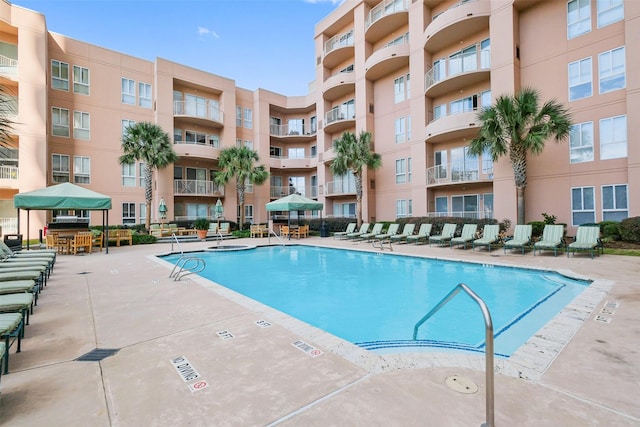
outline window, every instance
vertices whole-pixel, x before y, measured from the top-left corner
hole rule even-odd
[[[184,94],[184,114],[195,117],[208,118],[207,114],[207,110],[206,106],[207,102],[205,98],[197,96],[190,94]]]
[[[405,85],[404,76],[397,78],[394,81],[394,99],[395,103],[399,103],[405,100]]]
[[[242,107],[238,106],[236,106],[236,127],[242,127]]]
[[[136,220],[135,209],[136,204],[131,202],[123,202],[122,205],[122,224],[136,224]]]
[[[441,59],[434,61],[433,66],[431,71],[432,75],[433,82],[430,84],[434,84],[446,78],[447,77],[446,68],[446,59]]]
[[[183,130],[178,128],[174,128],[173,135],[174,140],[174,144],[182,143],[183,141]]]
[[[281,147],[274,146],[270,146],[270,157],[277,158],[281,158],[283,155],[283,151]]]
[[[628,197],[627,184],[623,185],[610,185],[602,187],[603,220],[604,221],[619,221],[628,218]]]
[[[624,18],[624,5],[623,0],[597,0],[597,22],[598,28],[620,21]]]
[[[481,92],[480,96],[481,100],[481,107],[491,107],[492,103],[491,102],[491,90],[489,90]]]
[[[492,219],[493,217],[493,193],[485,193],[483,196],[483,204],[484,218],[487,219],[487,218]]]
[[[436,216],[442,217],[443,216],[448,216],[448,198],[445,196],[444,196],[435,197]]]
[[[52,84],[52,88],[55,89],[67,91],[69,90],[69,64],[61,62],[56,60],[52,60],[51,65]]]
[[[135,125],[136,122],[132,120],[123,119],[121,122],[122,128],[122,135],[124,136],[128,128]]]
[[[310,156],[312,157],[316,157],[317,155],[317,147],[316,145],[312,145],[310,148]]]
[[[139,216],[139,223],[141,224],[145,224],[146,222],[146,203],[140,203],[139,206],[140,215]]]
[[[303,135],[304,133],[304,120],[302,119],[289,119],[287,122],[288,131],[288,135]]]
[[[73,66],[73,82],[74,86],[73,91],[80,94],[89,95],[89,70],[90,69],[78,66]]]
[[[244,118],[243,122],[243,126],[248,129],[252,129],[252,109],[246,108],[244,108],[244,114],[243,118]]]
[[[317,131],[317,118],[316,116],[312,116],[310,119],[310,130],[312,134],[315,134]]]
[[[211,147],[216,148],[220,148],[220,139],[219,135],[210,134],[212,135],[208,135],[208,142]]]
[[[356,203],[334,203],[333,215],[336,217],[353,218],[355,217]]]
[[[440,104],[442,105],[435,106],[433,112],[434,110],[434,116],[433,120],[436,120],[442,117],[446,116],[446,104]]]
[[[69,174],[70,168],[68,155],[52,154],[52,178],[53,182],[58,183],[62,183],[69,182]]]
[[[594,155],[593,122],[586,122],[571,126],[570,133],[570,163],[577,163],[590,161],[594,161]]]
[[[411,168],[412,160],[410,156],[408,159],[407,157],[407,182],[410,183],[411,181],[412,173]]]
[[[411,117],[409,114],[407,117],[407,127],[406,125],[407,133],[407,141],[410,141],[411,139]]]
[[[79,184],[90,184],[90,158],[81,156],[74,156],[74,183]]]
[[[453,54],[449,56],[449,76],[451,76],[462,73],[476,70],[478,65],[477,54],[477,47],[473,45]]]
[[[74,111],[74,124],[73,137],[79,139],[90,140],[90,114],[85,112]]]
[[[571,189],[572,195],[572,225],[577,226],[588,223],[595,223],[595,210],[594,187],[579,187]]]
[[[449,110],[450,114],[456,114],[460,113],[469,112],[476,110],[478,105],[478,98],[477,94],[472,96],[456,100],[451,102],[449,106]]]
[[[481,67],[482,69],[486,69],[490,68],[491,62],[491,50],[490,39],[485,39],[480,42],[480,47],[481,51],[480,55]]]
[[[252,205],[246,205],[244,206],[245,214],[245,221],[251,223],[253,223],[254,219],[254,206]]]
[[[396,159],[395,164],[396,185],[397,184],[402,184],[406,182],[406,160],[404,159]]]
[[[448,152],[445,150],[441,151],[434,152],[434,164],[435,168],[434,173],[434,179],[438,180],[441,179],[446,179],[447,177],[448,162],[447,158]]]
[[[306,180],[304,176],[291,176],[288,180],[289,190],[289,194],[293,194],[295,193],[306,197]]]
[[[477,219],[479,211],[478,199],[478,195],[474,195],[454,196],[451,197],[452,205],[452,215],[456,217],[469,218]]]
[[[69,137],[69,110],[57,107],[52,107],[52,135],[56,136]]]
[[[396,144],[405,142],[406,140],[406,130],[405,117],[400,117],[395,119],[395,140]]]
[[[600,120],[600,158],[601,160],[625,157],[627,156],[627,124],[626,115],[616,116],[617,117],[605,118]]]
[[[135,163],[131,163],[127,164],[121,164],[122,170],[122,186],[129,187],[135,187],[136,181],[136,174]]]
[[[253,150],[253,141],[251,140],[245,140],[244,142],[244,146],[251,150]]]
[[[152,88],[150,84],[139,82],[138,89],[139,87],[139,106],[146,108],[152,108]]]
[[[207,142],[207,134],[205,133],[198,132],[196,131],[186,130],[185,135],[185,142],[188,143],[205,145]]]
[[[146,180],[145,179],[145,164],[144,162],[140,162],[139,165],[139,186],[141,187],[145,187]]]
[[[304,159],[305,157],[304,148],[289,148],[288,151],[288,158],[291,159]]]
[[[584,58],[584,59],[570,63],[568,67],[569,79],[569,100],[573,101],[591,96],[592,94],[592,58]]]
[[[407,201],[402,199],[398,199],[397,201],[396,199],[396,217],[398,218],[407,216]]]
[[[620,89],[624,89],[626,87],[625,64],[625,46],[606,52],[599,54],[599,88],[601,94]]]
[[[135,100],[136,98],[135,85],[135,81],[127,78],[121,78],[121,102],[125,104],[134,105],[136,104]]]
[[[568,39],[571,39],[590,31],[591,27],[591,17],[590,13],[591,9],[590,4],[590,0],[570,0],[567,5],[567,15],[568,35]]]

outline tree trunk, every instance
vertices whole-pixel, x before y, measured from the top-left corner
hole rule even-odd
[[[363,192],[362,179],[362,175],[354,174],[355,181],[356,199],[356,213],[357,227],[359,228],[362,224],[363,221],[362,216],[362,200]]]
[[[145,163],[144,171],[145,185],[145,194],[146,208],[145,223],[145,227],[148,233],[150,230],[151,213],[152,191],[152,168],[148,167],[148,163]]]
[[[525,224],[525,200],[524,193],[526,188],[519,186],[516,187],[517,195],[517,224]]]

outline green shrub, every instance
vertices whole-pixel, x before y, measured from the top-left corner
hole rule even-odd
[[[149,234],[145,234],[133,233],[132,236],[132,241],[133,245],[140,244],[151,244],[156,243],[157,239],[155,236]]]
[[[608,241],[616,241],[621,240],[620,229],[620,223],[613,221],[603,221],[597,224],[600,228],[602,235],[603,240]]]
[[[619,227],[620,234],[623,241],[635,243],[640,243],[640,217],[631,217],[633,218],[628,218],[621,221]]]
[[[532,226],[532,235],[533,237],[537,237],[542,236],[544,228],[545,224],[546,225],[544,221],[532,221],[528,223],[528,224]]]
[[[235,237],[240,238],[249,238],[250,236],[250,230],[248,229],[244,229],[246,230],[236,230],[232,231],[232,235]]]

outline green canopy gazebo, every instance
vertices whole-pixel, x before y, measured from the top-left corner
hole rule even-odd
[[[284,211],[288,212],[288,218],[287,222],[290,227],[290,211],[322,211],[323,207],[323,203],[305,197],[296,193],[294,193],[266,204],[266,208],[267,212],[280,211]]]
[[[29,248],[29,210],[58,210],[62,209],[85,210],[102,210],[103,216],[103,231],[107,236],[108,224],[108,211],[112,206],[110,197],[76,185],[71,183],[64,183],[28,192],[16,194],[14,197],[14,206],[18,211],[18,233],[20,230],[20,209],[27,210],[27,248]],[[108,253],[108,239],[106,239],[106,253]]]

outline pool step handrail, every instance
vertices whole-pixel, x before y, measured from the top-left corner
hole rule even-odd
[[[279,235],[271,228],[269,228],[268,233],[268,242],[270,245],[270,239],[271,235],[275,236],[280,243],[280,244],[284,246],[285,244],[285,243]]]
[[[180,253],[183,254],[184,254],[184,252],[182,248],[178,238],[176,234],[174,233],[172,233],[171,238],[171,251],[173,254],[173,248],[174,240],[177,245]]]
[[[491,316],[488,308],[484,301],[472,290],[465,283],[460,283],[451,291],[415,325],[413,335],[413,340],[416,340],[419,327],[451,300],[462,290],[470,296],[478,305],[483,315],[485,322],[485,354],[486,364],[485,368],[486,384],[486,422],[482,426],[491,427],[495,426],[494,417],[494,347],[493,326]]]
[[[182,255],[178,260],[174,266],[171,272],[169,277],[174,279],[174,281],[180,281],[184,277],[190,274],[202,272],[206,267],[206,263],[204,259],[196,256],[186,255],[188,256]]]

